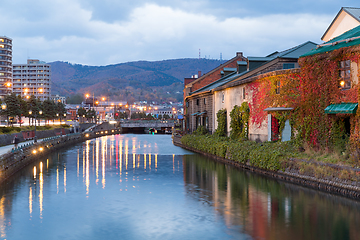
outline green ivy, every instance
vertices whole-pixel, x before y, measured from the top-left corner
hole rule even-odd
[[[248,139],[248,131],[249,125],[250,111],[249,106],[247,102],[243,102],[241,106],[240,107],[236,105],[234,107],[230,114],[231,121],[230,124],[231,131],[230,132],[230,138],[235,140],[239,139],[244,140],[244,139]]]
[[[227,136],[227,113],[226,109],[222,109],[217,112],[217,118],[218,126],[216,130],[215,131],[214,135],[218,136],[219,137],[223,137]]]
[[[200,151],[208,153],[235,161],[252,166],[268,170],[277,171],[283,168],[284,164],[288,158],[293,157],[295,152],[297,152],[297,146],[292,141],[284,142],[278,142],[274,143],[272,142],[258,143],[251,141],[235,141],[225,137],[220,137],[213,135],[184,135],[181,140],[182,144],[191,147]]]
[[[204,126],[202,124],[201,126],[197,126],[199,127],[193,132],[193,134],[198,135],[204,135],[209,133],[208,129]]]

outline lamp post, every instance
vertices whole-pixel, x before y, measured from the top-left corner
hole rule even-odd
[[[1,106],[2,111],[5,111],[7,107],[6,103],[2,103]]]
[[[115,121],[115,110],[116,108],[114,103],[111,103],[111,105],[113,108],[113,118]],[[111,112],[111,109],[110,110]]]
[[[35,123],[34,138],[34,143],[38,142],[37,141],[36,130],[36,126],[37,116],[36,112],[34,113]],[[32,110],[29,110],[29,115],[32,115]],[[42,113],[41,109],[39,112],[40,116]]]
[[[87,100],[90,96],[91,95],[87,93],[86,95],[85,93],[86,103],[87,105],[88,101]],[[92,103],[93,101],[92,106],[94,109],[94,94],[93,92]],[[89,103],[89,105],[90,105],[90,104]],[[91,109],[91,108],[90,107],[90,109]]]

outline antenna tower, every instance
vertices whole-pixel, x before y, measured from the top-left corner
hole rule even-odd
[[[199,48],[199,60],[201,57],[201,52]]]
[[[222,61],[222,53],[220,53],[220,61]]]

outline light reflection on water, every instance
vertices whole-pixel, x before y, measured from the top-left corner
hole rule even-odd
[[[46,159],[42,159],[25,169],[0,189],[0,235],[2,239],[133,239],[299,239],[358,239],[360,218],[360,202],[342,198],[262,177],[224,165],[176,147],[172,145],[170,136],[136,135],[116,135],[90,140],[62,152],[55,153]]]

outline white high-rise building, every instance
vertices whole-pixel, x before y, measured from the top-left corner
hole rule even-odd
[[[4,36],[0,36],[0,97],[1,99],[8,94],[12,92],[12,39]]]
[[[33,59],[28,59],[26,64],[13,64],[13,92],[20,95],[24,98],[30,98],[31,94],[43,101],[51,97],[51,87],[50,83],[51,79],[51,66],[41,61]]]

